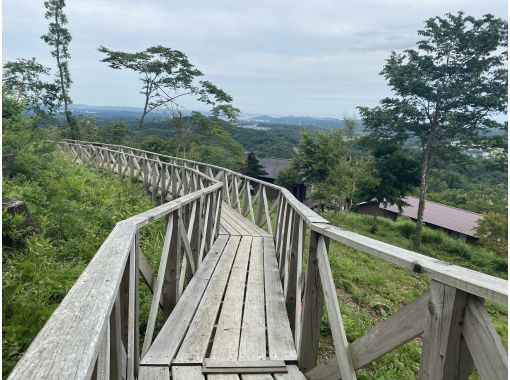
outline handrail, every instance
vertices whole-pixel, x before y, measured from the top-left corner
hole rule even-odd
[[[80,289],[87,289],[87,283],[83,281],[105,253],[96,256],[43,329],[9,378],[45,377],[47,367],[69,377],[85,378],[102,373],[118,373],[127,378],[136,377],[139,361],[136,325],[137,311],[136,296],[137,282],[132,280],[139,269],[154,295],[142,355],[151,344],[156,314],[161,300],[171,299],[171,305],[162,305],[166,316],[177,301],[184,281],[173,276],[174,292],[162,298],[163,277],[167,276],[166,266],[171,265],[179,272],[178,253],[182,242],[187,259],[194,272],[218,233],[222,200],[273,235],[286,307],[298,354],[298,366],[311,379],[329,378],[356,379],[355,371],[419,335],[424,335],[419,378],[459,378],[475,364],[483,379],[505,379],[508,371],[506,354],[484,306],[482,298],[506,305],[508,297],[507,281],[393,246],[335,226],[300,202],[287,189],[215,165],[159,154],[121,145],[66,140],[57,144],[79,162],[89,162],[123,176],[134,176],[151,192],[154,200],[164,202],[169,195],[177,199],[118,223],[100,250],[105,252],[119,231],[129,237],[129,248],[124,246],[112,283],[105,285],[105,299],[91,300],[93,311],[99,302],[102,322],[91,315],[86,325],[93,332],[86,342],[71,337],[86,332],[78,327],[68,326],[71,338],[63,340],[70,346],[65,348],[50,333],[60,336],[59,323],[66,325],[73,323],[73,316],[79,315],[80,306],[75,298]],[[428,276],[432,280],[429,290],[353,343],[347,341],[328,258],[329,241],[336,241],[403,268]],[[152,284],[155,276],[142,266],[143,256],[139,248],[137,229],[166,214],[168,220],[165,240],[156,284]],[[322,311],[325,304],[328,313],[336,355],[323,366],[317,366],[317,358]],[[51,360],[56,360],[49,351],[47,343],[57,352],[66,352],[66,363],[52,367]],[[116,347],[114,361],[105,364],[105,346]],[[125,321],[129,322],[129,338],[115,331]],[[122,287],[129,288],[129,301],[119,299]],[[204,236],[193,235],[199,224],[205,224]],[[304,246],[307,230],[311,236],[308,252]],[[309,256],[305,269],[303,264],[305,253]],[[79,351],[78,344],[85,344],[86,349]],[[132,311],[121,317],[127,308]]]
[[[9,379],[41,379],[66,378],[81,379],[114,377],[135,378],[140,360],[138,353],[138,271],[145,277],[153,277],[142,253],[139,244],[139,228],[165,216],[169,219],[162,256],[168,263],[172,261],[183,268],[183,275],[173,279],[176,289],[173,305],[163,305],[165,313],[169,314],[183,290],[186,270],[185,262],[179,263],[178,258],[182,242],[188,263],[194,271],[218,233],[221,204],[221,190],[223,183],[192,168],[184,168],[179,186],[186,180],[192,181],[194,176],[206,181],[207,187],[202,187],[196,180],[196,189],[175,199],[117,223],[89,264],[29,347],[9,376]],[[122,159],[120,152],[107,149],[97,149],[94,156],[76,150],[77,145],[71,150],[66,144],[58,143],[60,148],[83,162],[94,162],[96,158],[101,160],[101,166],[117,170]],[[150,290],[155,294],[148,324],[144,346],[150,346],[161,292],[165,292],[162,281],[169,278],[164,269],[157,284]],[[130,155],[135,158],[138,169],[131,167],[139,179],[143,180],[143,169],[158,163],[159,169],[153,166],[152,177],[178,166],[140,156]],[[198,217],[205,218],[202,236],[199,232]],[[110,153],[117,153],[115,165],[110,165]],[[165,190],[158,184],[158,193],[166,198]],[[190,240],[197,240],[199,244],[191,248]],[[122,174],[124,163],[116,174]]]
[[[480,298],[506,305],[508,300],[508,281],[399,248],[337,227],[298,201],[287,189],[214,165],[168,156],[159,155],[175,163],[191,166],[208,173],[223,173],[223,199],[234,208],[260,226],[265,226],[274,238],[277,258],[288,314],[298,353],[298,364],[311,380],[329,377],[347,379],[356,379],[355,371],[395,348],[422,334],[424,339],[420,368],[420,378],[459,378],[461,373],[469,373],[474,362],[483,379],[506,379],[508,371],[506,353]],[[430,290],[355,342],[348,344],[328,258],[328,247],[331,240],[355,248],[372,256],[431,278]],[[317,368],[317,359],[322,309],[325,304],[328,313],[336,355],[323,366]],[[302,280],[305,232],[310,230],[310,243],[305,279]],[[125,149],[158,157],[156,154],[117,145],[117,149]],[[271,215],[276,217],[276,225],[273,229]],[[269,192],[273,192],[271,208],[268,196]]]
[[[423,274],[434,279],[438,277],[458,286],[463,290],[468,291],[473,294],[505,305],[508,301],[508,281],[453,264],[448,263],[408,250],[403,249],[356,233],[344,230],[330,224],[330,222],[307,207],[295,198],[292,193],[283,187],[250,177],[222,167],[201,162],[165,155],[160,155],[155,153],[120,145],[100,143],[92,143],[116,147],[159,156],[170,159],[217,169],[241,179],[268,187],[279,191],[288,203],[301,217],[309,227],[316,231],[325,233],[330,238],[384,260],[406,269],[417,270],[418,266]],[[438,272],[437,267],[443,268]],[[65,140],[76,142],[78,140]]]

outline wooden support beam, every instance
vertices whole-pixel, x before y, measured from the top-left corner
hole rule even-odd
[[[478,371],[483,379],[508,379],[508,355],[501,343],[501,341],[492,323],[485,307],[480,299],[470,294],[467,304],[463,327],[463,335]]]
[[[317,365],[317,358],[320,336],[320,327],[324,301],[317,257],[318,235],[315,231],[311,231],[310,236],[310,245],[309,250],[303,302],[303,310],[300,345],[297,347],[298,351],[298,363],[299,367],[303,372],[307,372]]]
[[[342,317],[339,307],[336,290],[328,260],[326,238],[323,236],[319,236],[318,241],[317,254],[317,258],[321,282],[330,324],[337,359],[341,375],[344,380],[355,380],[356,376],[349,349]]]
[[[447,367],[449,375],[456,373],[458,377],[462,370],[458,365],[466,363],[460,363],[460,353],[459,349],[461,340],[461,333],[458,324],[462,324],[464,311],[466,300],[466,294],[453,287],[440,283],[432,280],[430,288],[430,300],[427,308],[428,320],[424,330],[422,354],[420,362],[419,380],[438,379],[448,379],[452,377],[447,377],[444,371]]]

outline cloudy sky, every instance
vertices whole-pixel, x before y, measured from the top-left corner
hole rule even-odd
[[[285,0],[234,1],[218,0],[68,0],[66,11],[72,36],[70,69],[74,83],[70,94],[76,104],[142,106],[142,97],[138,94],[139,83],[134,73],[113,70],[98,60],[102,58],[96,47],[103,45],[115,50],[138,51],[159,44],[183,51],[205,76],[234,97],[236,106],[246,113],[263,113],[281,115],[302,115],[340,117],[346,112],[352,113],[358,105],[372,106],[390,93],[384,81],[378,74],[391,51],[412,47],[418,39],[416,32],[427,18],[461,10],[478,17],[488,12],[507,19],[507,0],[501,0],[311,0],[307,1]],[[34,57],[48,66],[55,65],[47,47],[39,37],[47,30],[42,0],[3,0],[3,62],[21,57]],[[187,109],[196,109],[198,105],[185,101]]]

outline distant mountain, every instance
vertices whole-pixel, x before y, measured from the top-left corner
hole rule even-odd
[[[275,126],[302,127],[313,127],[323,129],[345,128],[344,120],[329,117],[293,116],[281,116],[262,114],[251,114],[241,113],[239,117],[239,125],[252,125],[258,129],[274,128]],[[141,107],[111,106],[96,106],[81,104],[72,104],[70,107],[73,113],[82,115],[88,117],[93,117],[98,121],[125,121],[138,119],[143,111]],[[153,111],[147,116],[149,120],[164,118],[168,116],[166,112],[162,111]],[[187,111],[183,111],[183,116],[190,116],[191,112]],[[361,122],[358,121],[358,131],[362,130]],[[209,112],[204,112],[205,115],[209,115]]]

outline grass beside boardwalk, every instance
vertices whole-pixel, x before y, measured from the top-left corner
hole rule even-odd
[[[27,203],[30,212],[38,224],[40,232],[26,238],[22,238],[23,218],[3,215],[3,238],[14,239],[14,246],[3,245],[2,261],[3,267],[3,338],[2,343],[3,377],[6,377],[84,269],[99,247],[118,221],[153,207],[142,186],[136,185],[127,180],[118,180],[108,173],[99,173],[84,166],[74,164],[64,158],[62,154],[55,152],[52,146],[46,143],[25,141],[24,145],[16,151],[14,178],[3,181],[3,196],[22,200]],[[4,152],[14,138],[19,142],[24,136],[4,135]],[[31,134],[28,140],[38,137]]]
[[[344,246],[332,241],[330,248],[329,257],[348,340],[352,342],[366,333],[377,323],[385,319],[428,289],[429,279]],[[426,255],[501,277],[506,279],[506,260],[478,248],[453,240],[444,233],[426,228],[424,232],[424,240],[422,251]],[[371,234],[372,217],[354,214],[326,212],[321,214],[332,223],[343,228],[411,250],[412,222],[404,221],[395,222],[384,219],[378,219],[378,230]],[[358,379],[415,379],[418,373],[421,349],[421,338],[415,340],[386,355],[365,368],[357,371]],[[496,329],[505,347],[507,347],[507,308],[487,301],[486,304]],[[327,317],[322,324],[321,356],[323,360],[334,354]]]

